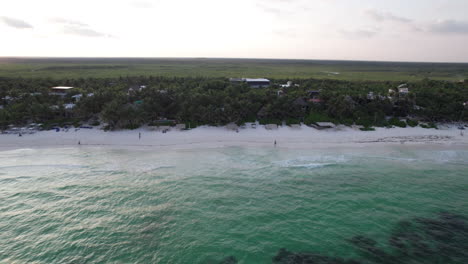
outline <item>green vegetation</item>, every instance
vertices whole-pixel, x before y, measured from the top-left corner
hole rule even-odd
[[[428,127],[436,127],[432,122],[443,121],[468,121],[468,114],[462,103],[468,100],[468,84],[464,83],[429,80],[407,83],[411,93],[407,95],[397,95],[387,97],[388,89],[395,89],[401,82],[378,81],[349,81],[306,79],[292,79],[298,86],[283,89],[284,93],[278,97],[279,84],[285,83],[288,79],[272,79],[272,87],[263,89],[254,89],[245,84],[232,84],[226,78],[178,77],[147,77],[92,78],[65,79],[57,80],[46,78],[0,78],[0,127],[5,128],[9,125],[23,125],[31,123],[42,123],[47,128],[66,125],[95,124],[107,125],[108,129],[123,128],[134,129],[144,124],[157,125],[172,125],[176,122],[187,124],[187,128],[193,128],[200,125],[223,125],[233,122],[237,124],[258,120],[262,124],[296,124],[302,121],[306,124],[312,124],[318,122],[332,122],[336,124],[360,125],[369,130],[375,126],[417,126],[418,122],[410,120],[419,120],[429,122]],[[50,93],[50,86],[63,85],[77,87],[62,97]],[[312,102],[308,93],[312,90],[320,90],[320,102]],[[369,99],[367,95],[369,91],[374,91],[375,97]],[[79,101],[73,96],[78,94],[83,95]],[[400,119],[408,119],[408,124]]]
[[[68,78],[113,78],[135,76],[193,77],[225,78],[230,77],[261,77],[281,79],[309,79],[362,80],[387,81],[419,81],[425,79],[457,81],[468,77],[468,64],[442,63],[412,63],[390,62],[329,61],[309,60],[237,59],[187,59],[151,58],[0,58],[0,77],[45,78],[63,79]]]
[[[397,118],[393,118],[389,120],[389,125],[399,127],[407,127],[407,123],[404,121],[402,121]]]
[[[407,120],[406,122],[408,126],[413,127],[415,127],[419,125],[419,122],[414,120]]]
[[[432,123],[430,123],[426,125],[427,124],[422,124],[420,125],[422,128],[431,129],[431,128],[438,129],[436,125],[435,124],[431,122]]]

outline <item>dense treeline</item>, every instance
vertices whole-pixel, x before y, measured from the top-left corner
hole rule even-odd
[[[398,118],[406,118],[431,122],[440,121],[468,121],[468,112],[462,104],[468,100],[468,84],[428,80],[408,84],[410,93],[406,95],[398,94],[396,87],[402,83],[365,81],[357,82],[309,79],[292,80],[300,86],[281,88],[277,85],[288,80],[272,80],[273,84],[270,88],[254,89],[245,84],[239,85],[230,83],[227,79],[216,78],[122,77],[114,79],[67,79],[63,80],[7,78],[0,79],[0,126],[19,125],[30,123],[59,124],[68,123],[72,124],[104,121],[112,128],[134,128],[144,124],[151,124],[162,119],[169,119],[188,124],[192,127],[203,124],[222,125],[232,122],[239,123],[258,120],[264,123],[279,123],[284,121],[288,123],[329,121],[350,125],[354,123],[368,127],[375,126],[398,125]],[[58,85],[78,87],[73,89],[64,97],[50,94],[50,87]],[[313,98],[318,100],[312,101],[310,91],[320,91],[320,95],[314,94]],[[390,99],[388,96],[389,88],[397,91]],[[71,96],[78,94],[83,95],[79,101]],[[371,99],[367,96],[371,91],[375,94]],[[66,106],[70,103],[75,103],[72,108]]]

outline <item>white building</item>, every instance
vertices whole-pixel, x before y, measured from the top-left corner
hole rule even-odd
[[[78,94],[71,97],[77,102],[79,102],[83,96],[83,94]]]
[[[246,83],[252,88],[265,88],[270,86],[270,80],[262,78],[232,78],[229,80],[233,83]]]
[[[284,88],[295,87],[299,87],[299,85],[297,84],[293,84],[293,82],[291,81],[289,81],[285,84],[281,84],[280,87]]]
[[[398,86],[398,93],[402,95],[405,95],[409,93],[409,87],[408,89],[407,84],[402,84]]]
[[[57,87],[52,87],[51,90],[52,92],[49,94],[54,95],[58,95],[63,96],[67,94],[70,90],[74,89],[74,87],[62,86],[55,86]]]

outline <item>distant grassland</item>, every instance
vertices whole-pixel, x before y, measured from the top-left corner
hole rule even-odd
[[[391,62],[330,61],[306,60],[243,59],[182,59],[160,58],[0,58],[0,77],[45,78],[49,77],[54,79],[91,77],[100,78],[127,76],[154,76],[177,77],[261,77],[279,79],[301,79],[308,78],[346,80],[402,81],[417,81],[426,78],[438,80],[458,81],[462,79],[468,79],[468,64],[440,63],[413,63]]]

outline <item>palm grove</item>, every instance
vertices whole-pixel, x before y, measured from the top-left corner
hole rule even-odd
[[[158,120],[169,119],[184,123],[193,128],[199,125],[223,125],[233,122],[240,124],[257,120],[263,123],[292,124],[302,122],[306,124],[323,121],[328,121],[349,125],[356,124],[369,128],[373,126],[407,126],[399,118],[405,118],[409,125],[416,125],[418,121],[434,122],[441,121],[468,121],[468,112],[463,105],[468,99],[468,84],[443,81],[425,80],[408,84],[410,93],[404,96],[398,95],[388,96],[389,89],[395,89],[401,82],[345,81],[306,79],[293,80],[300,85],[282,89],[277,85],[287,80],[272,80],[272,87],[259,89],[250,88],[247,84],[233,84],[223,78],[179,78],[157,77],[121,77],[116,79],[93,78],[67,79],[60,80],[46,79],[0,78],[0,127],[4,129],[10,125],[22,125],[30,123],[42,123],[46,127],[54,125],[63,125],[98,124],[105,121],[107,129],[136,128],[144,124],[154,125]],[[78,87],[63,97],[50,94],[50,87],[57,84]],[[74,105],[73,109],[67,109],[64,105],[74,101],[72,95],[83,94],[82,98]],[[311,90],[319,91],[318,100],[311,100]],[[373,98],[367,97],[370,91],[377,95]],[[128,89],[133,86],[141,89]]]

